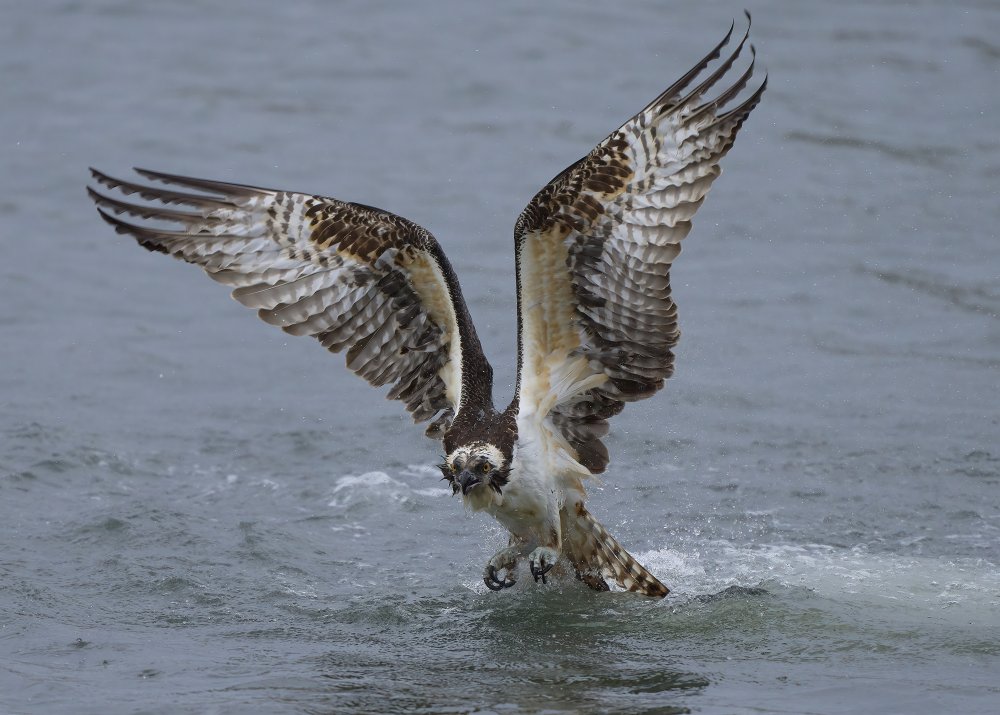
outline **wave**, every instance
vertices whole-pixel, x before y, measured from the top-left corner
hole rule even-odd
[[[684,551],[671,548],[656,549],[637,554],[637,558],[672,587],[676,595],[716,593],[731,587],[804,588],[820,596],[878,607],[918,609],[943,612],[954,610],[964,622],[980,618],[985,622],[996,622],[1000,596],[1000,567],[986,559],[917,557],[871,552],[862,547],[842,548],[818,544],[795,545],[791,544],[738,546],[726,541],[714,541]]]
[[[451,496],[452,490],[438,487],[415,487],[403,481],[396,479],[381,471],[372,471],[357,475],[346,475],[337,479],[327,506],[334,507],[343,507],[359,502],[366,502],[376,499],[388,498],[398,503],[404,504],[416,501],[420,498],[435,498],[443,496]],[[440,473],[433,468],[420,465],[409,465],[399,476],[412,477],[426,483],[428,479],[440,479]]]

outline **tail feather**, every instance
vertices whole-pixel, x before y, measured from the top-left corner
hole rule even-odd
[[[620,544],[582,505],[577,505],[576,537],[572,546],[572,554],[578,577],[596,590],[608,590],[602,578],[610,578],[626,590],[657,598],[664,598],[670,590],[654,576],[623,548]]]

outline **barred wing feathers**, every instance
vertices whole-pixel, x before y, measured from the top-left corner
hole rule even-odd
[[[609,455],[601,439],[608,431],[607,420],[622,410],[626,402],[647,398],[659,390],[673,371],[673,350],[679,338],[676,306],[671,296],[669,272],[698,208],[721,170],[718,165],[766,88],[766,79],[745,98],[735,101],[751,80],[754,66],[752,45],[749,65],[741,72],[732,70],[747,43],[749,28],[740,42],[711,72],[708,68],[731,40],[732,30],[705,58],[590,153],[557,176],[534,197],[519,217],[515,230],[518,287],[519,359],[517,397],[519,420],[535,419],[556,441],[574,468],[584,474],[604,471]],[[722,81],[723,90],[711,92]]]
[[[323,197],[192,178],[136,169],[144,178],[166,184],[169,188],[120,180],[91,169],[95,181],[121,195],[135,194],[150,203],[136,203],[87,187],[103,218],[119,232],[133,236],[140,245],[202,267],[213,279],[231,287],[234,299],[256,310],[263,320],[294,335],[312,335],[332,352],[346,351],[346,365],[374,386],[393,384],[387,397],[403,401],[416,422],[434,420],[426,432],[432,437],[441,436],[462,403],[463,363],[486,362],[453,270],[436,240],[423,227],[380,209]],[[141,222],[123,221],[121,214]]]

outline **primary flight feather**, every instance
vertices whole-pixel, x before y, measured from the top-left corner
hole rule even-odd
[[[534,581],[546,582],[548,572],[562,562],[591,589],[608,590],[607,578],[628,590],[663,598],[669,589],[637,562],[584,507],[586,477],[605,471],[609,458],[602,438],[625,403],[651,397],[671,374],[679,334],[669,270],[708,190],[721,171],[719,163],[766,88],[766,79],[748,90],[754,71],[753,46],[743,69],[734,70],[747,45],[748,30],[726,55],[733,28],[700,62],[590,152],[543,187],[523,210],[515,225],[519,368],[514,398],[504,410],[494,408],[492,369],[484,354],[455,273],[436,239],[423,228],[388,211],[330,198],[135,169],[142,178],[171,188],[117,179],[91,169],[99,188],[87,188],[104,220],[145,247],[201,266],[212,278],[231,287],[234,298],[289,334],[313,336],[332,352],[346,351],[347,366],[374,386],[391,385],[387,397],[402,401],[416,422],[429,422],[426,435],[442,439],[447,457],[441,467],[445,479],[471,508],[488,512],[510,531],[510,544],[487,562],[483,581],[494,591],[514,585],[519,562],[526,557]]]

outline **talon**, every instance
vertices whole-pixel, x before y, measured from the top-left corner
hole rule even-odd
[[[488,588],[494,591],[499,591],[515,585],[516,581],[508,575],[502,579],[498,577],[497,569],[492,565],[488,565],[487,572],[484,576],[484,581]]]
[[[540,580],[543,584],[547,584],[546,574],[554,567],[554,563],[547,564],[545,567],[537,568],[533,562],[531,565],[531,572],[536,583]]]
[[[484,582],[490,590],[499,591],[515,585],[516,581],[514,575],[520,553],[519,549],[513,545],[494,555],[487,564],[483,574]],[[503,578],[498,574],[502,571],[506,572]]]
[[[553,569],[557,562],[560,554],[554,549],[547,547],[540,547],[531,554],[529,562],[530,571],[536,583],[540,582],[547,585],[546,574]]]

